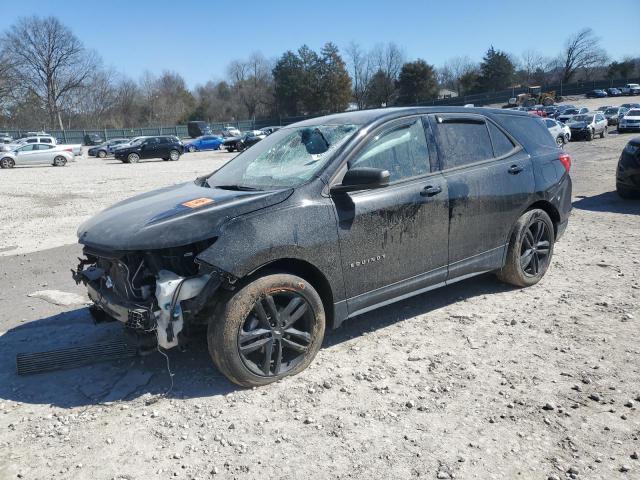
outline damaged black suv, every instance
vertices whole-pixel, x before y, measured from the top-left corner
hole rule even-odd
[[[170,349],[205,327],[212,360],[229,379],[242,386],[262,385],[301,371],[312,361],[322,343],[325,329],[369,310],[485,272],[494,272],[504,281],[523,287],[538,283],[549,266],[555,242],[566,228],[571,205],[570,161],[538,119],[523,112],[448,107],[384,109],[338,114],[305,121],[280,129],[211,174],[188,183],[143,194],[110,207],[80,226],[78,234],[86,256],[74,276],[86,284],[95,309],[139,332],[151,332],[159,346]]]

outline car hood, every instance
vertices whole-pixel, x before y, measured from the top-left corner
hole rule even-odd
[[[290,196],[293,190],[289,189],[266,191],[240,191],[203,187],[194,182],[190,182],[145,193],[113,205],[85,222],[79,228],[77,234],[81,244],[102,250],[115,251],[145,250],[158,249],[187,245],[218,236],[221,226],[229,219],[280,203]]]

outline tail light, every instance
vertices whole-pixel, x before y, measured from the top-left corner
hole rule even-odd
[[[569,172],[571,167],[571,158],[569,154],[565,153],[560,153],[559,158],[559,160],[562,164],[567,172]]]

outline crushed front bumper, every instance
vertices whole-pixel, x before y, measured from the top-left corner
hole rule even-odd
[[[86,285],[89,297],[94,303],[98,307],[111,317],[131,328],[135,329],[150,330],[154,328],[155,320],[152,311],[152,305],[142,305],[129,302],[119,297],[110,291],[105,289],[101,289],[93,282],[87,282]]]

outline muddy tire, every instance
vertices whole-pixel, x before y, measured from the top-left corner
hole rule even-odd
[[[525,213],[519,218],[514,227],[509,241],[505,265],[496,274],[501,281],[520,287],[526,287],[536,284],[545,274],[549,266],[552,257],[555,237],[553,223],[545,211],[538,209],[533,209]]]
[[[0,168],[5,169],[13,168],[15,166],[15,162],[12,158],[6,157],[1,159],[0,160]]]
[[[321,298],[312,286],[302,278],[287,274],[269,274],[252,280],[226,296],[217,303],[209,323],[207,335],[209,352],[217,368],[231,381],[243,387],[252,387],[266,385],[287,376],[294,375],[305,369],[315,357],[322,344],[325,328],[325,314]]]

